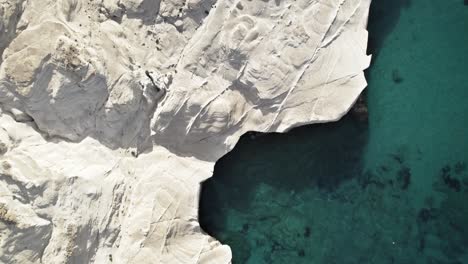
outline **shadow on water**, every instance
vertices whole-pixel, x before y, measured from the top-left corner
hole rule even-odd
[[[398,22],[400,15],[401,11],[406,8],[410,7],[411,3],[411,0],[372,0],[370,8],[368,28],[369,33],[368,46],[368,54],[373,54],[373,62],[376,59],[382,46],[385,41],[386,37],[391,33]]]
[[[367,140],[367,124],[359,121],[350,115],[335,123],[310,125],[294,129],[287,133],[281,134],[277,133],[265,134],[250,132],[242,136],[235,148],[216,163],[214,176],[203,183],[201,195],[199,218],[201,225],[206,232],[226,243],[232,245],[230,237],[222,234],[229,231],[226,209],[234,209],[246,214],[252,211],[251,203],[260,185],[265,184],[281,192],[301,192],[307,189],[315,188],[323,192],[331,192],[340,186],[343,182],[361,174],[361,156]],[[234,257],[238,254],[244,254],[241,249],[233,247]]]

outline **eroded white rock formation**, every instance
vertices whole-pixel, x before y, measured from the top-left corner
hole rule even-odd
[[[211,176],[215,161],[232,149],[240,136],[247,131],[283,131],[298,125],[336,120],[346,113],[366,85],[363,72],[371,60],[366,54],[367,36],[366,25],[369,0],[21,0],[0,0],[0,211],[0,263],[230,263],[231,250],[202,232],[197,221],[199,183]]]

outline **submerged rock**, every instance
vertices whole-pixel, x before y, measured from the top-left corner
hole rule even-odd
[[[392,71],[392,78],[393,82],[397,84],[402,83],[404,79],[402,77],[399,71],[399,70],[396,69]]]
[[[368,109],[366,100],[364,96],[365,95],[360,95],[357,100],[352,109],[352,113],[359,121],[363,122],[367,122],[368,120]]]

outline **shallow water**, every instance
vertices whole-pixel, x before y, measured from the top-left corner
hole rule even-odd
[[[216,164],[214,176],[203,185],[200,206],[200,221],[204,230],[233,248],[233,263],[468,263],[468,30],[468,9],[463,0],[373,0],[369,22],[370,49],[374,55],[371,67],[367,74],[369,85],[367,94],[369,111],[369,123],[360,122],[351,115],[336,123],[307,126],[292,130],[288,133],[263,135],[255,133],[244,135],[234,149]]]

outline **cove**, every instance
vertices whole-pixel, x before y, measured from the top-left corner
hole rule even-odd
[[[234,150],[217,162],[213,177],[203,183],[200,204],[199,220],[204,231],[232,247],[234,263],[444,263],[451,264],[468,263],[468,7],[464,0],[373,0],[369,21],[369,53],[374,54],[372,65],[366,74],[368,79],[367,98],[369,117],[367,122],[361,121],[350,113],[339,122],[301,127],[284,134],[270,134],[248,133],[241,138]]]

